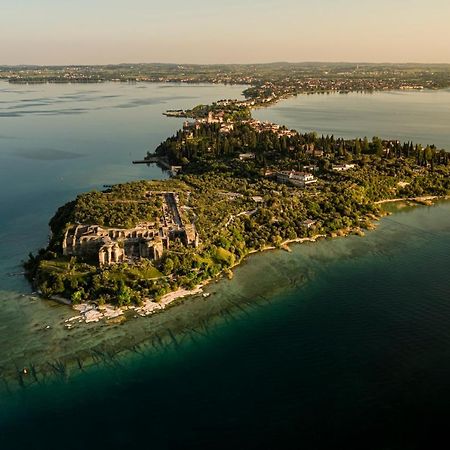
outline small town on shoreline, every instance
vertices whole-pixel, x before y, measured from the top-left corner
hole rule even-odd
[[[299,94],[325,92],[339,92],[388,90],[437,89],[450,87],[450,64],[391,64],[357,63],[293,63],[281,62],[264,64],[203,65],[197,64],[142,64],[59,66],[0,66],[0,79],[5,79],[12,83],[98,83],[110,81],[117,82],[159,82],[182,83],[202,83],[248,85],[244,92],[245,99],[255,99],[254,107],[258,102],[258,98],[264,99],[265,103],[277,98]]]

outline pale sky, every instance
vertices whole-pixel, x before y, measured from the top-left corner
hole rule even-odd
[[[423,62],[450,63],[450,0],[224,0],[218,1],[194,0],[0,0],[0,64],[98,64],[132,62],[221,63],[249,63],[283,61]]]

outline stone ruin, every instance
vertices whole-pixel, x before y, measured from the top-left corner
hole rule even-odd
[[[154,223],[143,223],[131,229],[108,228],[104,228],[97,225],[78,225],[69,227],[65,234],[62,246],[63,254],[68,255],[82,256],[88,258],[96,258],[101,266],[124,262],[124,261],[142,258],[147,258],[153,260],[157,260],[161,258],[164,251],[169,249],[169,230],[163,227],[156,227]]]
[[[159,260],[165,251],[169,249],[171,239],[180,238],[184,245],[198,247],[198,234],[193,224],[184,224],[179,209],[177,195],[171,192],[148,193],[147,196],[154,194],[163,196],[162,218],[161,222],[144,222],[131,229],[109,228],[96,225],[86,225],[80,224],[71,226],[66,230],[62,245],[63,255],[71,255],[94,259],[102,266],[145,258],[152,260]]]

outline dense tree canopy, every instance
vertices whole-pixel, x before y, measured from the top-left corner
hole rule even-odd
[[[449,154],[432,146],[423,147],[409,142],[387,141],[377,137],[348,140],[313,133],[299,134],[284,129],[257,131],[246,120],[234,122],[233,128],[224,133],[219,124],[204,124],[189,131],[181,130],[158,147],[156,153],[172,163],[183,165],[182,174],[169,180],[158,182],[143,181],[117,185],[104,192],[92,192],[80,195],[76,200],[60,208],[51,222],[53,238],[48,248],[28,260],[27,269],[44,296],[62,295],[77,303],[86,299],[123,305],[136,304],[148,297],[158,298],[170,291],[180,287],[191,288],[202,281],[215,276],[242,260],[249,252],[269,247],[278,247],[286,241],[317,235],[334,235],[368,228],[381,211],[375,202],[385,199],[434,195],[441,196],[450,194],[450,175]],[[177,191],[186,221],[195,224],[201,243],[198,249],[188,248],[175,239],[161,259],[153,262],[147,260],[101,268],[88,261],[61,256],[61,235],[69,223],[81,223],[128,228],[142,221],[157,221],[161,211],[161,203],[157,196],[149,196],[148,191]],[[305,189],[279,183],[273,175],[279,170],[311,170],[318,179],[316,184]],[[334,164],[354,164],[353,169],[340,172],[333,170]],[[254,158],[240,160],[239,153],[254,154]],[[204,114],[208,109],[199,108],[197,114]]]

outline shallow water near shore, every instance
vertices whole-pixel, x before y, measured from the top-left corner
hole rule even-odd
[[[44,379],[37,372],[37,380],[16,392],[2,395],[1,417],[3,448],[57,448],[51,443],[64,441],[67,448],[78,448],[88,439],[92,448],[118,448],[128,442],[134,449],[151,437],[149,448],[196,448],[207,444],[222,449],[236,444],[243,448],[299,448],[291,443],[303,441],[306,448],[327,448],[331,445],[347,443],[352,449],[365,442],[365,448],[421,448],[438,430],[450,397],[450,288],[448,277],[450,262],[450,202],[440,202],[437,206],[395,207],[396,213],[383,219],[376,230],[363,237],[354,236],[292,246],[292,253],[276,251],[255,255],[237,269],[233,281],[223,280],[210,286],[211,297],[192,298],[160,315],[120,326],[96,351],[91,349],[95,366],[68,369]],[[83,331],[85,339],[99,345],[101,326]],[[114,348],[138,341],[142,342],[129,352],[114,356]],[[156,329],[160,339],[151,338]]]
[[[20,272],[20,260],[45,243],[48,219],[60,204],[82,191],[115,182],[165,176],[155,168],[128,164],[177,129],[180,121],[160,117],[161,111],[225,97],[238,97],[240,87],[184,87],[148,85],[148,100],[142,101],[139,86],[105,85],[97,102],[114,102],[101,108],[65,115],[57,127],[54,115],[38,113],[0,119],[1,216],[0,313],[0,449],[150,448],[155,449],[204,448],[316,448],[426,449],[443,428],[450,396],[449,380],[450,370],[450,202],[440,202],[434,207],[385,205],[396,213],[380,221],[377,229],[361,237],[354,236],[292,246],[292,252],[274,251],[254,255],[236,269],[234,279],[214,282],[206,288],[211,297],[191,297],[161,314],[146,318],[131,318],[124,324],[84,324],[66,331],[63,320],[75,314],[67,307],[33,297]],[[60,96],[71,97],[79,88],[87,98],[91,87],[43,86],[47,93],[35,92],[36,97],[55,96],[53,88],[64,90]],[[39,139],[48,140],[48,149]],[[73,139],[77,145],[65,145]]]
[[[141,159],[182,126],[182,119],[165,118],[162,113],[168,109],[187,108],[199,103],[209,103],[219,98],[240,98],[243,86],[110,83],[94,85],[67,84],[61,85],[10,85],[2,80],[0,84],[0,337],[0,374],[7,375],[32,363],[30,357],[44,361],[53,356],[58,358],[84,347],[85,341],[78,336],[71,338],[61,326],[61,322],[74,314],[66,307],[30,297],[31,289],[24,277],[21,262],[27,258],[28,253],[45,246],[48,238],[48,222],[58,207],[83,192],[94,189],[103,189],[104,185],[142,179],[164,179],[168,176],[154,165],[132,165],[132,160]],[[104,340],[100,333],[97,338],[100,343]]]

